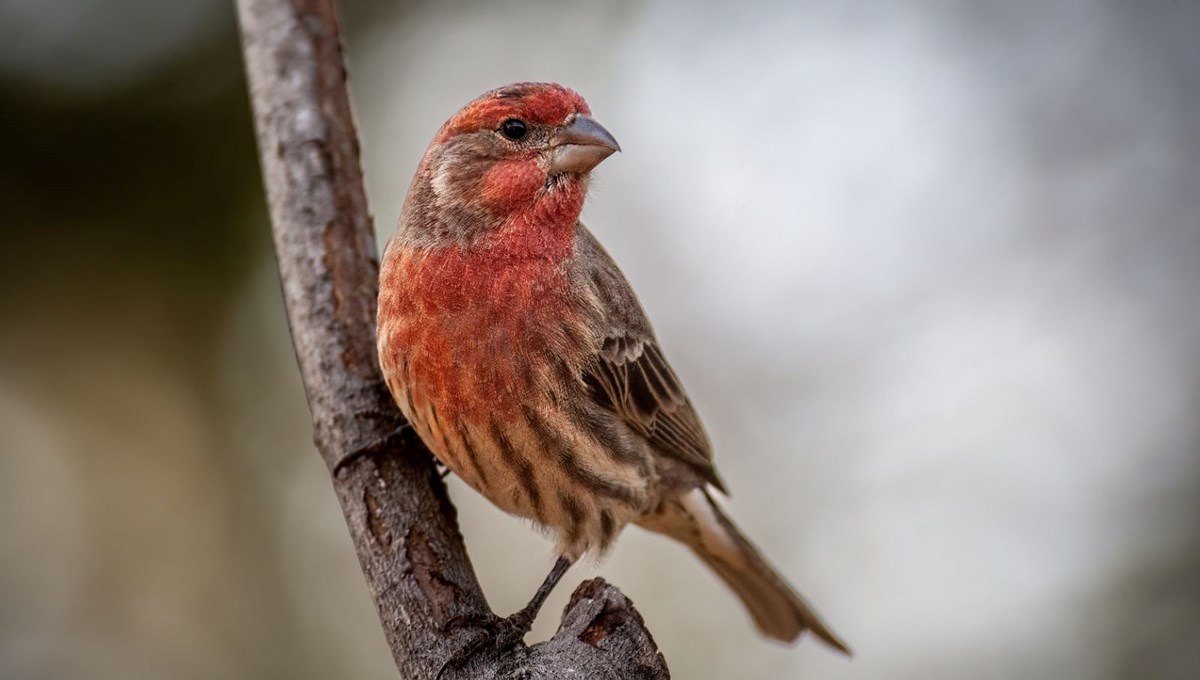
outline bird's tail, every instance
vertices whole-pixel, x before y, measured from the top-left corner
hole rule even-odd
[[[703,489],[696,489],[668,503],[660,514],[639,522],[644,528],[670,536],[690,547],[740,598],[762,635],[785,642],[794,642],[806,630],[832,647],[846,654],[851,653],[847,645],[827,627],[804,599],[767,562],[752,543],[746,538]]]

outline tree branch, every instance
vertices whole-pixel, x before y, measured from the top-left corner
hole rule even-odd
[[[482,632],[464,627],[447,632],[446,623],[455,617],[476,618],[491,614],[466,552],[452,506],[427,450],[405,424],[378,373],[375,345],[375,313],[378,267],[374,236],[363,185],[357,137],[349,104],[337,23],[331,0],[237,0],[261,159],[289,323],[313,419],[316,445],[327,465],[395,661],[403,677],[557,678],[561,677],[668,678],[667,668],[639,614],[617,589],[596,578],[576,589],[556,636],[541,645],[480,653],[462,669],[444,669],[445,662]]]

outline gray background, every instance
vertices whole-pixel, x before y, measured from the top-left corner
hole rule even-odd
[[[615,581],[636,601],[678,678],[1193,678],[1200,669],[1200,315],[1194,296],[1200,289],[1200,13],[1192,1],[649,3],[379,3],[345,2],[347,49],[369,187],[381,240],[392,232],[413,168],[440,122],[481,91],[514,80],[558,80],[579,90],[626,150],[601,165],[584,217],[634,282],[716,443],[733,514],[859,652],[849,663],[810,643],[790,650],[758,640],[733,598],[681,548],[631,528],[605,563],[573,570],[534,632],[547,637],[573,584],[594,572]],[[6,0],[0,3],[0,202],[6,213],[0,269],[0,678],[395,678],[340,515],[312,443],[271,257],[231,3],[220,0]],[[551,543],[451,481],[469,546],[492,602],[502,613],[520,607],[552,562]]]

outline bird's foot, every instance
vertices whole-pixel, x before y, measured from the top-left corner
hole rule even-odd
[[[461,669],[473,658],[488,649],[494,654],[506,651],[519,644],[532,627],[533,622],[549,594],[572,564],[566,557],[560,557],[527,606],[504,619],[490,613],[456,616],[443,625],[443,633],[466,628],[480,628],[481,634],[475,636],[465,647],[454,654],[443,666],[438,675],[439,679],[447,670]]]
[[[471,659],[486,651],[497,653],[505,651],[519,644],[532,627],[533,617],[527,609],[523,609],[507,617],[500,617],[493,614],[472,614],[453,617],[441,629],[447,633],[464,629],[476,629],[480,631],[465,646],[454,654],[443,666],[438,677],[450,670],[458,670],[464,668]]]

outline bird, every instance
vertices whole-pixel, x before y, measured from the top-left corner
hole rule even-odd
[[[740,598],[757,629],[768,638],[791,644],[806,631],[839,652],[851,651],[735,525],[716,498],[728,490],[715,467],[711,443],[694,406],[662,350],[644,310],[621,270],[580,218],[593,168],[621,148],[578,93],[560,84],[525,82],[498,87],[475,98],[445,122],[429,144],[408,190],[397,228],[387,245],[380,266],[377,330],[379,364],[388,390],[419,437],[444,466],[503,511],[532,521],[556,539],[557,561],[527,606],[498,622],[505,645],[523,639],[546,598],[574,562],[585,556],[602,557],[629,523],[682,542]]]

